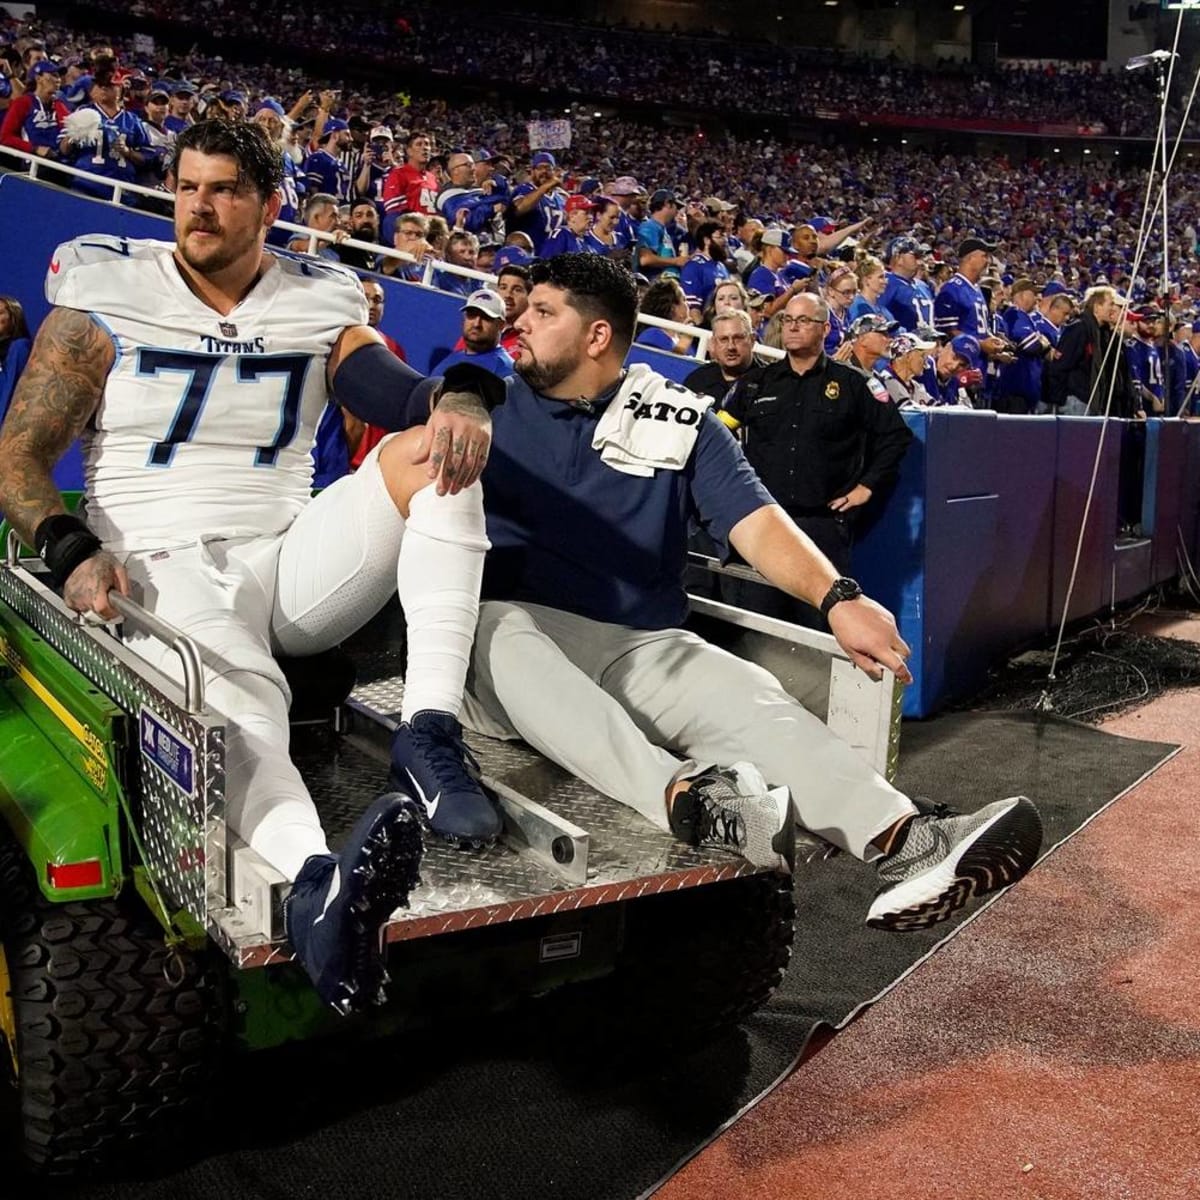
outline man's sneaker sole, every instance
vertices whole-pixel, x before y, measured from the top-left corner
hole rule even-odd
[[[397,812],[389,822],[374,832],[363,846],[360,864],[353,870],[363,883],[363,893],[353,905],[347,931],[353,942],[351,948],[352,978],[341,985],[333,1001],[334,1007],[346,1014],[386,1002],[385,985],[389,981],[384,962],[383,927],[397,907],[408,908],[408,896],[420,883],[419,871],[423,845],[420,825],[417,819],[416,803]]]
[[[1036,807],[1026,797],[1015,797],[1013,803],[956,845],[948,856],[926,872],[884,890],[869,908],[866,925],[896,932],[914,931],[935,925],[957,912],[973,897],[986,895],[1017,882],[1035,864],[1042,840],[1042,823]]]

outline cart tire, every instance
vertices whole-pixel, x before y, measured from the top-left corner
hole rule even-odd
[[[744,1021],[764,1004],[781,981],[791,956],[795,911],[791,878],[771,872],[628,901],[624,943],[614,974],[597,985],[586,1018],[590,1031],[602,1044],[637,1051],[644,1045],[691,1047]]]
[[[0,830],[0,936],[10,981],[16,1045],[0,1050],[0,1076],[20,1152],[35,1174],[72,1174],[112,1162],[116,1150],[141,1162],[170,1144],[161,1138],[186,1117],[195,1116],[207,1098],[220,1047],[221,1009],[216,976],[202,956],[165,947],[162,930],[135,894],[112,900],[50,903],[39,892],[26,856],[5,830]]]

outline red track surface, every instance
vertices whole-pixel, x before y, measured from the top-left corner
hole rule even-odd
[[[1184,744],[1184,751],[1106,811],[808,1062],[659,1191],[656,1200],[713,1200],[733,1196],[793,1200],[1189,1200],[1200,1198],[1200,689],[1170,693],[1104,725],[1116,734]],[[1200,640],[1200,619],[1141,629]]]

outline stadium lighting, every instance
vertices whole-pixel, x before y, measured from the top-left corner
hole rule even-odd
[[[953,4],[953,12],[961,12],[965,10],[965,4]]]

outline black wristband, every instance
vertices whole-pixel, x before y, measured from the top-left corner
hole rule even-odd
[[[470,363],[460,362],[449,367],[443,376],[443,393],[448,391],[469,393],[477,395],[489,413],[505,401],[507,394],[507,388],[505,382],[488,370]]]
[[[48,568],[55,587],[61,590],[75,568],[102,548],[102,543],[81,519],[69,514],[58,514],[45,519],[38,525],[34,536],[35,550]]]

